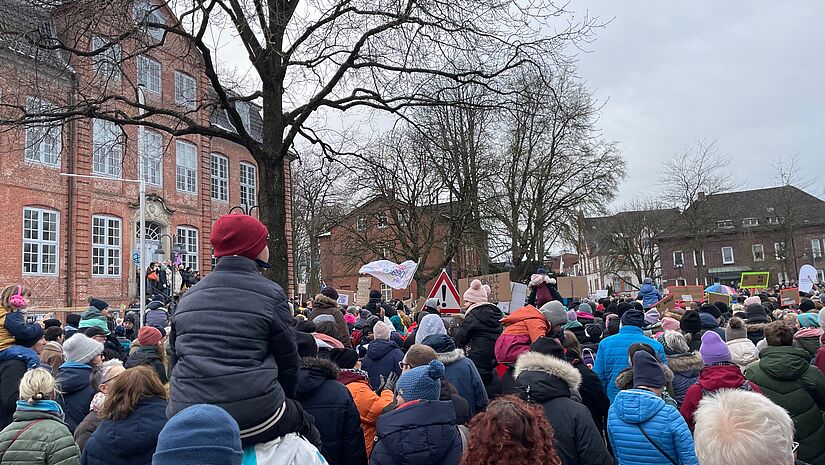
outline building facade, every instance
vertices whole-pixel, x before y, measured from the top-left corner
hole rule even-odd
[[[211,224],[238,205],[255,216],[259,183],[257,165],[246,148],[224,139],[199,135],[177,136],[144,126],[118,125],[101,119],[74,118],[42,125],[13,126],[0,133],[0,205],[5,213],[2,241],[5,258],[0,264],[0,283],[24,283],[33,288],[33,304],[43,307],[71,307],[84,305],[88,296],[103,298],[115,307],[133,301],[139,293],[138,267],[145,267],[149,262],[170,260],[175,242],[180,248],[180,261],[203,274],[212,270]],[[16,98],[17,103],[47,105],[46,99],[61,102],[82,98],[103,72],[108,74],[107,85],[117,86],[113,94],[135,95],[129,83],[139,83],[139,97],[159,107],[190,108],[193,121],[232,129],[224,114],[199,101],[211,95],[200,55],[180,37],[170,35],[165,42],[146,53],[123,59],[116,68],[100,61],[36,52],[9,41],[0,44],[0,88],[5,104]],[[58,36],[76,36],[75,32],[61,29],[60,9],[47,13],[15,0],[0,0],[0,28],[44,27]],[[238,108],[250,133],[260,134],[262,122],[259,108],[250,104]],[[139,231],[139,185],[116,179],[142,179],[146,182],[145,231]],[[51,95],[45,95],[42,85],[27,94],[26,84],[49,75]],[[137,257],[139,236],[144,233],[147,244],[147,256]],[[174,14],[164,5],[153,5],[161,18],[172,19]],[[99,47],[100,38],[93,34],[88,37],[88,47]],[[66,177],[62,173],[96,176],[103,179]]]

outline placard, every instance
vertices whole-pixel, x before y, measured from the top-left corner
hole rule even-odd
[[[338,304],[344,306],[344,307],[349,306],[351,302],[354,302],[354,292],[348,291],[338,290],[339,297],[338,298]]]
[[[661,310],[671,310],[675,308],[676,302],[675,295],[671,294],[667,294],[662,299],[651,306],[651,308],[656,308],[660,310],[660,314],[662,313]]]
[[[507,301],[508,302],[512,300],[512,294],[509,273],[505,272],[503,273],[484,275],[461,279],[458,281],[459,293],[462,295],[469,287],[469,283],[475,279],[479,279],[484,284],[489,285],[491,290],[487,300],[494,303]]]
[[[510,307],[517,309],[523,307],[526,303],[528,295],[528,287],[526,284],[511,282],[511,292],[512,296],[511,298]]]
[[[298,283],[297,290],[298,290],[298,294],[302,294],[300,295],[306,294],[306,283]]]
[[[708,292],[707,295],[707,301],[712,304],[716,302],[722,302],[730,306],[731,296],[727,294]]]
[[[558,290],[562,297],[567,298],[581,298],[588,297],[589,293],[587,279],[586,277],[573,276],[569,277],[556,277]]]
[[[782,307],[789,307],[796,304],[797,305],[800,303],[799,288],[789,288],[787,289],[780,290],[780,303]]]
[[[760,289],[767,288],[769,285],[770,272],[743,272],[741,276],[740,285],[741,288],[754,289]]]
[[[675,296],[676,300],[681,301],[703,302],[705,295],[703,286],[668,286],[668,293]]]
[[[369,275],[365,277],[359,277],[358,280],[357,289],[355,297],[355,301],[357,305],[366,305],[369,301],[369,296],[372,279]]]

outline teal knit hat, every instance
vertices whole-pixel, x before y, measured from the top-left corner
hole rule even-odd
[[[86,319],[81,321],[79,325],[79,329],[82,329],[92,327],[96,327],[103,331],[104,335],[109,335],[110,333],[108,326],[106,321],[102,319]]]
[[[397,383],[396,388],[396,392],[407,402],[415,400],[438,400],[440,396],[441,386],[441,380],[444,376],[445,368],[442,362],[434,360],[427,365],[423,365],[412,369],[402,374]]]

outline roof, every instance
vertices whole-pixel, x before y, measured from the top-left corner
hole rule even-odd
[[[250,128],[247,129],[252,137],[258,141],[262,141],[263,123],[262,116],[260,111],[261,109],[257,104],[249,103],[246,107],[249,113]],[[210,117],[210,122],[214,125],[218,126],[229,131],[236,132],[235,128],[230,121],[224,108],[216,104],[213,108]],[[217,96],[212,92],[215,99],[217,102]],[[238,108],[239,112],[242,109]]]
[[[34,60],[36,64],[41,64],[64,70],[68,65],[67,57],[62,52],[54,50],[48,50],[44,47],[35,44],[40,43],[47,43],[55,38],[55,30],[50,13],[43,5],[32,1],[18,0],[0,0],[0,49],[5,49],[23,57]]]
[[[609,216],[583,218],[581,223],[582,229],[582,235],[588,246],[592,250],[596,250],[599,233],[605,230],[610,230],[613,224],[618,223],[637,221],[643,224],[651,224],[646,218],[651,215],[655,215],[657,221],[661,221],[661,224],[669,224],[677,221],[680,214],[679,210],[675,208],[659,209],[618,212]]]

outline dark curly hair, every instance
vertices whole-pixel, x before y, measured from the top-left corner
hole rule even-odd
[[[474,417],[469,426],[471,432],[469,450],[462,456],[461,465],[530,465],[534,464],[553,465],[563,465],[555,449],[554,430],[545,417],[541,407],[529,404],[514,395],[508,395],[496,399],[489,404],[485,411]]]

